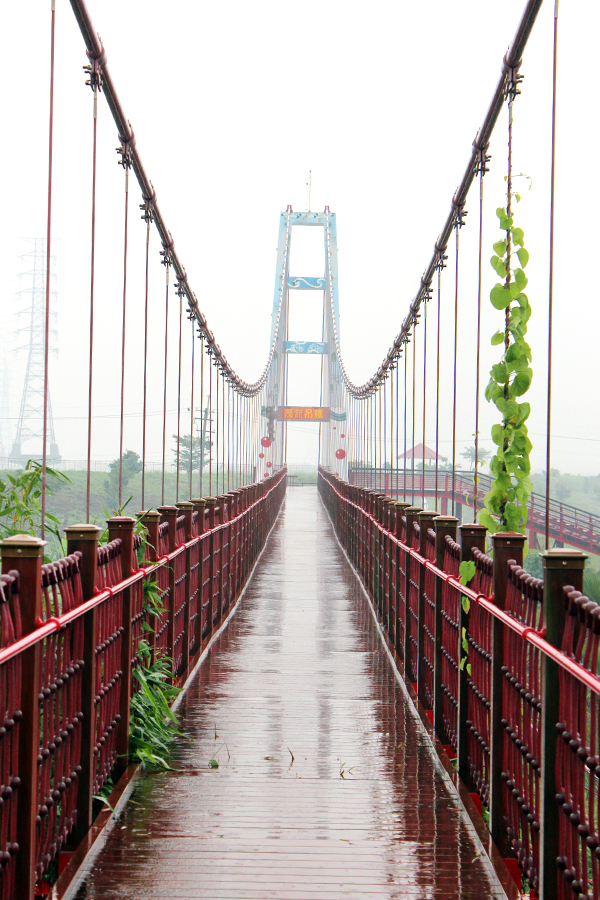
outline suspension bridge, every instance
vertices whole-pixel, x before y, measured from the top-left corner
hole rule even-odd
[[[54,444],[49,388],[52,213],[63,201],[53,185],[54,109],[57,10],[52,0],[49,26],[50,74],[42,449],[38,466],[39,501],[30,522],[11,504],[3,506],[0,591],[0,694],[5,715],[0,730],[0,892],[1,900],[143,898],[456,898],[600,899],[598,779],[600,775],[600,606],[582,593],[587,553],[600,554],[600,518],[552,499],[550,427],[558,2],[553,17],[550,315],[545,495],[528,490],[527,407],[528,359],[510,348],[525,346],[527,252],[511,217],[513,105],[522,88],[521,67],[543,0],[528,0],[448,214],[399,331],[374,375],[362,384],[351,382],[342,354],[336,213],[330,209],[280,212],[268,359],[258,380],[245,381],[226,358],[203,312],[163,214],[86,2],[71,0],[93,102],[89,287],[84,329],[88,341],[86,521],[66,523],[62,550],[47,558],[56,543],[50,444]],[[104,530],[92,521],[94,444],[101,426],[93,411],[100,373],[94,328],[97,306],[98,118],[105,113],[116,128],[124,183],[122,278],[114,327],[120,329],[118,503]],[[460,236],[469,200],[478,210],[478,251],[475,258],[477,338],[468,355],[475,367],[474,471],[478,473],[480,401],[493,398],[503,415],[494,479],[460,472],[456,464]],[[493,130],[507,128],[507,206],[497,214],[504,232],[494,259],[505,327],[493,341],[505,354],[486,389],[481,372],[490,365],[481,337],[484,188]],[[125,422],[131,337],[126,325],[133,301],[144,338],[140,375],[141,511],[126,516]],[[288,431],[300,421],[318,438],[318,489],[288,484]],[[158,432],[149,414],[150,382],[159,369],[162,405],[159,503],[152,507],[148,445]],[[293,236],[308,228],[322,236],[324,270],[311,273],[291,269]],[[165,751],[144,729],[139,709],[146,700],[162,723],[177,714],[178,727],[165,766],[147,764]],[[297,340],[290,335],[290,310],[308,295],[322,301],[322,333]],[[318,359],[318,396],[291,404],[290,359]],[[133,227],[144,228],[145,244],[143,303],[130,295]],[[157,312],[150,302],[152,267],[161,271],[161,357],[148,343]],[[174,378],[177,395],[176,466],[168,474],[168,381]],[[440,346],[453,344],[453,403],[440,402]],[[435,469],[415,469],[416,441],[435,443]],[[542,551],[543,579],[524,570],[525,540]],[[444,472],[438,465],[441,430],[452,433],[452,465]],[[207,402],[201,441],[193,442],[195,401]],[[498,478],[506,485],[501,509],[491,500]],[[129,215],[138,190],[143,226]],[[476,520],[495,513],[500,532]],[[519,500],[517,530],[506,530]],[[158,237],[160,258],[150,256]]]

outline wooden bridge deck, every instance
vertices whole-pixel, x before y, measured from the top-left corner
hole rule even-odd
[[[213,646],[180,705],[186,737],[175,750],[172,773],[147,774],[138,781],[122,820],[110,835],[87,880],[76,895],[79,900],[168,900],[178,898],[272,898],[323,900],[381,898],[437,899],[506,897],[455,794],[436,763],[421,724],[391,666],[366,599],[338,545],[315,488],[290,490],[286,503],[257,570],[231,622]],[[208,769],[208,761],[218,752],[219,769]]]

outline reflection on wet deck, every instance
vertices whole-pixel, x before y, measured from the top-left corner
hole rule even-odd
[[[180,708],[186,735],[173,756],[174,772],[142,776],[121,821],[111,834],[88,879],[76,896],[82,900],[166,900],[180,898],[274,898],[317,900],[384,898],[447,900],[458,898],[505,898],[503,892],[454,793],[435,764],[427,738],[392,669],[364,594],[337,544],[315,488],[292,489],[255,574],[235,614],[193,680]],[[220,768],[209,770],[208,761],[217,754]]]

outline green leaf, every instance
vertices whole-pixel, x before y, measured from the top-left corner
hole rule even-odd
[[[497,241],[493,245],[494,252],[499,256],[503,257],[506,252],[507,246],[507,241],[505,239]]]
[[[468,616],[470,609],[470,602],[468,598],[462,595],[461,599],[462,607],[466,615],[467,614]]]
[[[506,400],[503,398],[497,401],[496,404],[501,413],[503,413],[505,420],[509,420],[518,414],[519,408],[517,403],[513,400]]]
[[[529,254],[527,250],[522,246],[517,252],[518,259],[522,267],[525,268],[529,260]]]
[[[502,259],[497,256],[492,256],[490,260],[490,264],[501,278],[506,278],[506,266]]]
[[[496,210],[496,214],[499,219],[501,220],[506,217],[506,211],[503,207],[498,207]]]
[[[524,288],[527,284],[528,280],[522,268],[516,268],[514,272],[514,276],[515,282],[519,289],[518,293],[521,293]]]
[[[505,384],[508,380],[509,376],[507,366],[503,361],[492,366],[491,373],[492,378],[494,378],[497,383],[501,384]]]
[[[511,299],[510,289],[507,290],[503,285],[497,283],[492,289],[490,293],[490,299],[494,307],[499,310],[504,309],[509,306]]]
[[[480,511],[479,516],[479,520],[480,524],[485,526],[491,534],[495,533],[498,529],[498,525],[497,523],[486,509]]]
[[[475,563],[471,560],[465,560],[460,563],[459,571],[460,573],[460,583],[465,586],[467,586],[475,574],[476,570]]]
[[[208,764],[210,768],[216,769],[219,768],[219,764],[217,760],[215,759],[211,759]]]
[[[518,204],[521,200],[521,196],[519,193],[515,193],[515,197]]]
[[[512,397],[520,396],[525,393],[526,393],[530,386],[533,374],[530,368],[517,374],[516,374],[511,385],[509,387],[509,392]]]
[[[501,331],[497,331],[492,337],[491,342],[492,346],[496,346],[502,344],[505,339],[505,334]]]
[[[493,442],[497,445],[501,446],[503,442],[504,438],[505,430],[502,424],[493,424],[491,434]]]
[[[516,245],[523,245],[524,237],[524,232],[522,228],[513,228],[512,232],[512,236],[513,240]]]

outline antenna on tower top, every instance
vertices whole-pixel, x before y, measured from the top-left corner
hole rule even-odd
[[[312,174],[312,170],[309,170],[309,175],[306,183],[307,197],[307,203],[306,207],[307,211],[311,211],[311,190]]]

